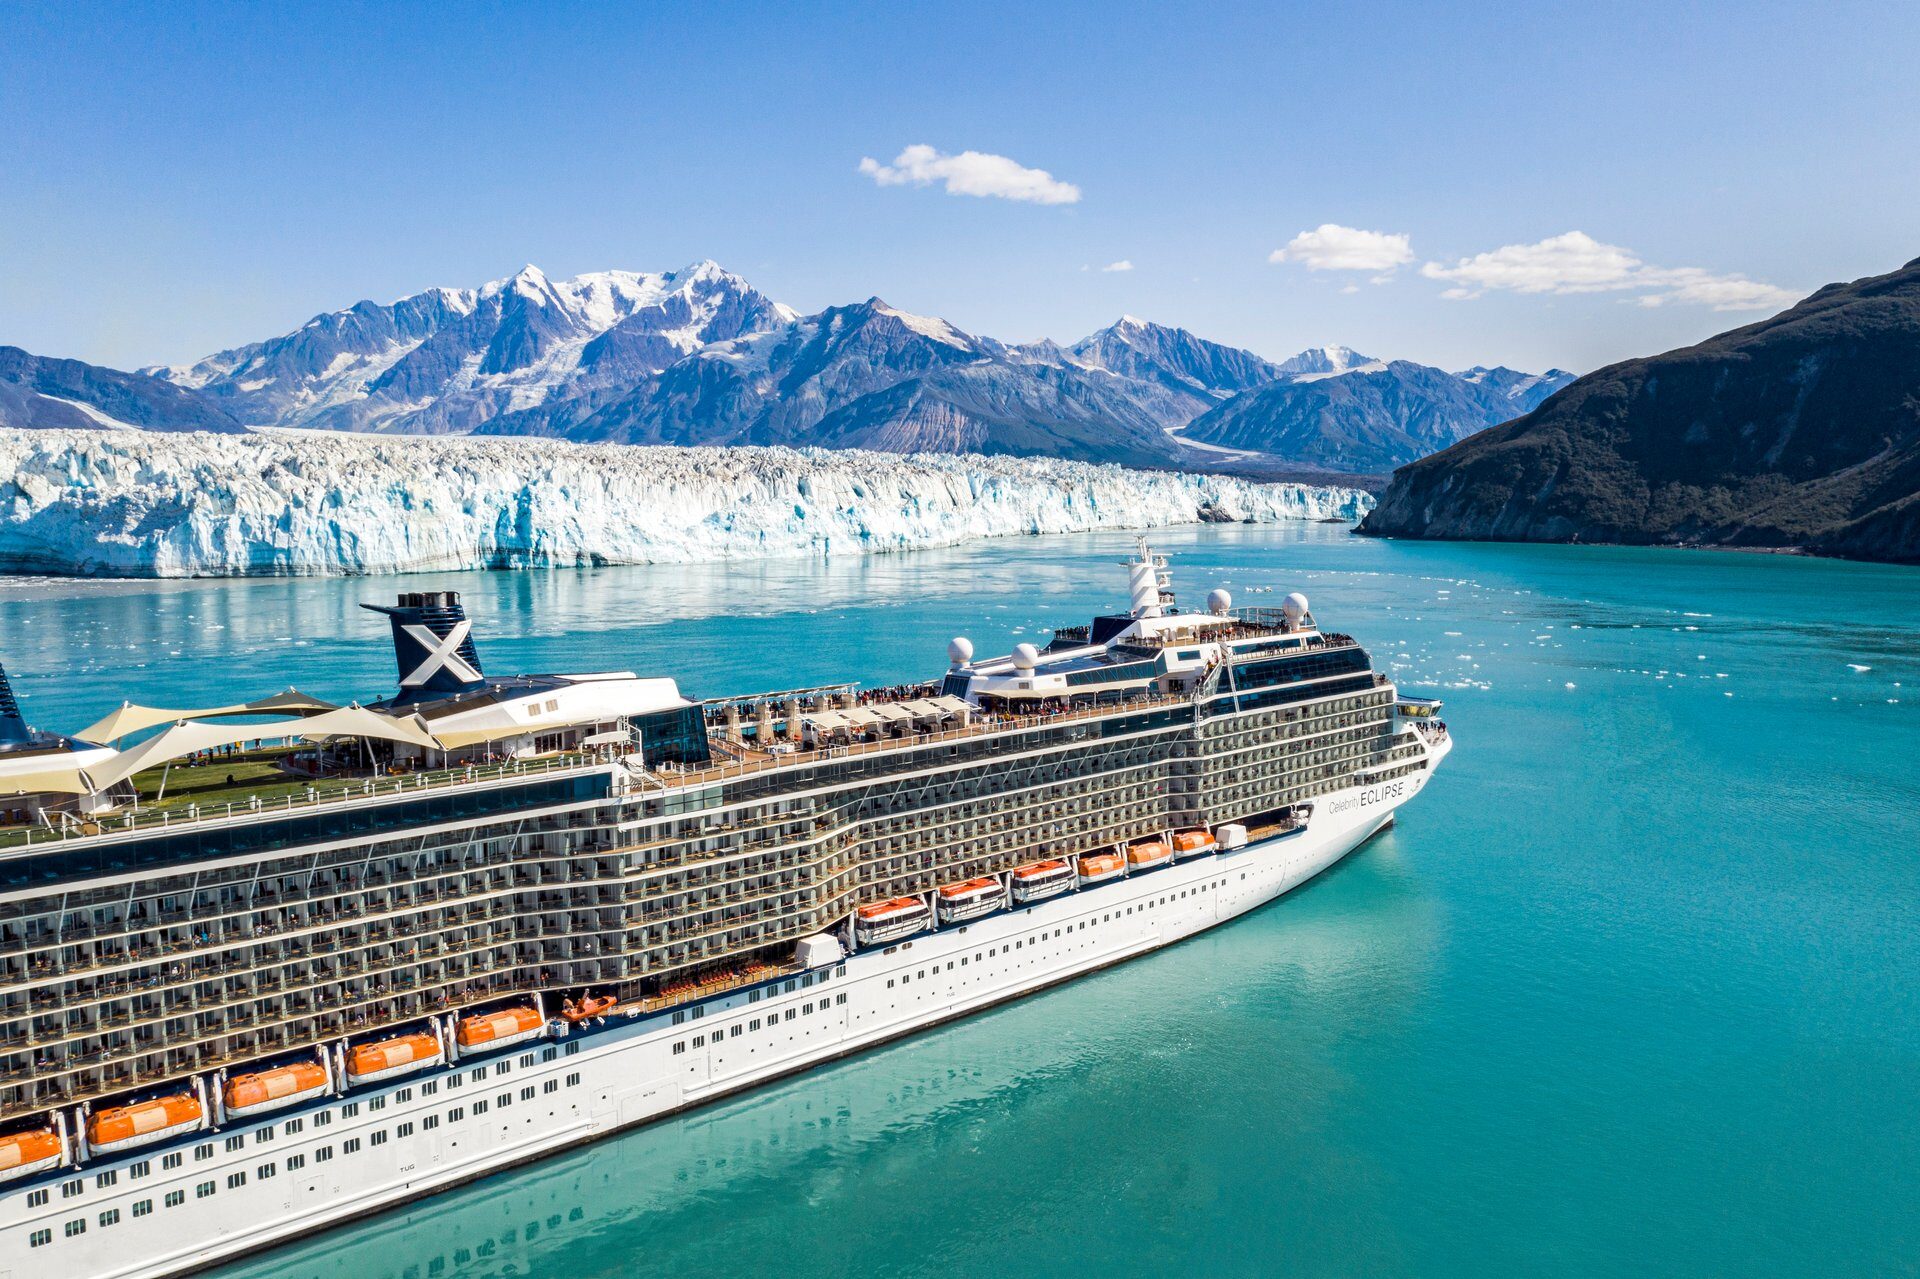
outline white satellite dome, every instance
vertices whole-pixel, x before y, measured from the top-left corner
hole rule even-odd
[[[1290,621],[1297,624],[1309,613],[1309,603],[1307,598],[1303,593],[1295,591],[1286,596],[1282,603],[1283,611]]]
[[[1232,596],[1225,588],[1216,588],[1207,595],[1207,607],[1209,612],[1217,616],[1225,616],[1230,610],[1232,606]]]
[[[975,651],[973,643],[965,636],[957,636],[950,640],[947,649],[950,660],[955,667],[965,666],[971,661]]]
[[[1013,661],[1016,668],[1025,671],[1032,671],[1038,663],[1039,651],[1031,642],[1023,642],[1015,646],[1013,653]]]

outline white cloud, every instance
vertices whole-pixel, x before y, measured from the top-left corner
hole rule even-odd
[[[1333,270],[1385,273],[1374,281],[1389,278],[1394,269],[1415,259],[1408,235],[1368,231],[1329,223],[1297,235],[1284,247],[1269,254],[1270,263],[1299,262],[1312,271]]]
[[[1530,244],[1510,245],[1445,264],[1430,261],[1421,268],[1422,276],[1452,284],[1441,296],[1452,299],[1476,298],[1490,289],[1529,294],[1579,294],[1618,291],[1642,291],[1636,302],[1648,308],[1674,303],[1708,306],[1717,311],[1780,309],[1799,299],[1799,294],[1738,275],[1716,275],[1699,268],[1663,268],[1647,264],[1629,249],[1600,242],[1577,230]]]
[[[931,146],[918,144],[907,147],[888,165],[868,157],[861,160],[857,170],[882,186],[943,184],[949,194],[999,198],[1045,204],[1071,204],[1081,200],[1079,187],[1056,179],[1046,170],[1025,167],[1005,156],[969,151],[952,155],[941,153]]]
[[[1107,273],[1124,272],[1129,272],[1135,269],[1133,263],[1125,258],[1102,266],[1100,270]]]

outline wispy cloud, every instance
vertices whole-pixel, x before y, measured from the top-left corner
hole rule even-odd
[[[1302,264],[1312,271],[1363,271],[1375,274],[1374,283],[1385,282],[1396,268],[1414,260],[1409,235],[1370,231],[1328,223],[1312,230],[1299,233],[1282,248],[1268,255],[1271,263],[1293,262]]]
[[[1108,273],[1123,272],[1130,272],[1134,270],[1134,265],[1129,259],[1122,259],[1110,263],[1100,268],[1102,272]]]
[[[1429,261],[1420,269],[1423,277],[1451,284],[1442,297],[1468,300],[1492,289],[1527,294],[1576,294],[1635,291],[1637,304],[1651,308],[1668,304],[1705,305],[1717,311],[1776,310],[1798,301],[1800,294],[1737,274],[1717,274],[1695,267],[1667,268],[1651,265],[1626,248],[1597,241],[1581,231],[1573,231],[1530,244],[1509,245],[1458,260],[1452,265]]]
[[[1058,180],[1045,170],[1026,167],[1005,156],[969,151],[947,155],[926,144],[906,146],[888,165],[869,157],[861,159],[857,170],[882,186],[943,184],[948,194],[997,198],[1052,205],[1077,203],[1082,198],[1079,186]]]

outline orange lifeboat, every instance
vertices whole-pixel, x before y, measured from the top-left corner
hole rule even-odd
[[[563,1008],[561,1016],[570,1023],[580,1023],[602,1015],[615,1006],[617,1000],[614,996],[587,997],[577,1002],[569,1000]]]
[[[97,1111],[89,1118],[86,1131],[88,1150],[94,1155],[112,1154],[148,1145],[179,1135],[200,1130],[204,1125],[205,1111],[198,1097],[191,1093],[182,1093]]]
[[[936,902],[939,919],[944,924],[962,923],[985,915],[1002,908],[1007,900],[1005,887],[998,879],[990,877],[978,877],[963,882],[942,887],[937,891]]]
[[[1166,844],[1158,840],[1141,842],[1128,847],[1126,855],[1130,871],[1141,871],[1155,868],[1171,863],[1173,854]]]
[[[1117,853],[1097,853],[1081,856],[1079,860],[1078,879],[1082,887],[1112,880],[1126,874],[1127,860]]]
[[[443,1056],[439,1041],[431,1034],[416,1032],[356,1046],[350,1049],[347,1056],[347,1079],[350,1084],[361,1085],[399,1076],[440,1064]]]
[[[0,1136],[0,1182],[10,1181],[60,1166],[63,1160],[62,1142],[52,1129],[30,1129]]]
[[[317,1061],[303,1061],[230,1077],[223,1088],[222,1101],[229,1118],[242,1118],[285,1108],[325,1095],[331,1086],[328,1073]]]
[[[1023,904],[1042,900],[1066,891],[1074,885],[1075,874],[1071,866],[1063,860],[1048,860],[1017,868],[1011,874],[1012,897],[1015,901]]]
[[[538,1010],[530,1006],[520,1006],[497,1011],[475,1014],[460,1019],[455,1026],[455,1041],[462,1056],[507,1047],[542,1037],[546,1032],[546,1022]]]
[[[862,945],[882,944],[917,932],[925,928],[930,920],[930,913],[925,902],[916,897],[899,897],[859,907],[856,913],[856,941]]]
[[[1177,832],[1173,838],[1173,850],[1176,860],[1211,853],[1216,850],[1216,843],[1212,834],[1203,828]]]

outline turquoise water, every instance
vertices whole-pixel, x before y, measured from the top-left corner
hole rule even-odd
[[[1162,537],[1187,600],[1224,581],[1247,604],[1304,588],[1324,625],[1356,634],[1411,690],[1444,695],[1459,748],[1396,828],[1295,896],[1208,935],[1028,1001],[222,1271],[261,1279],[647,1275],[1377,1275],[1916,1274],[1920,1256],[1920,808],[1920,573],[1784,558],[1622,550],[1380,543],[1304,526],[1196,530]],[[408,586],[465,591],[489,670],[631,668],[675,676],[698,695],[852,677],[878,682],[937,672],[955,632],[991,651],[1122,601],[1124,536],[1014,540],[878,560],[328,582],[0,584],[0,652],[36,723],[71,729],[125,698],[183,705],[298,686],[331,697],[379,694],[393,678],[383,624],[352,606]]]

